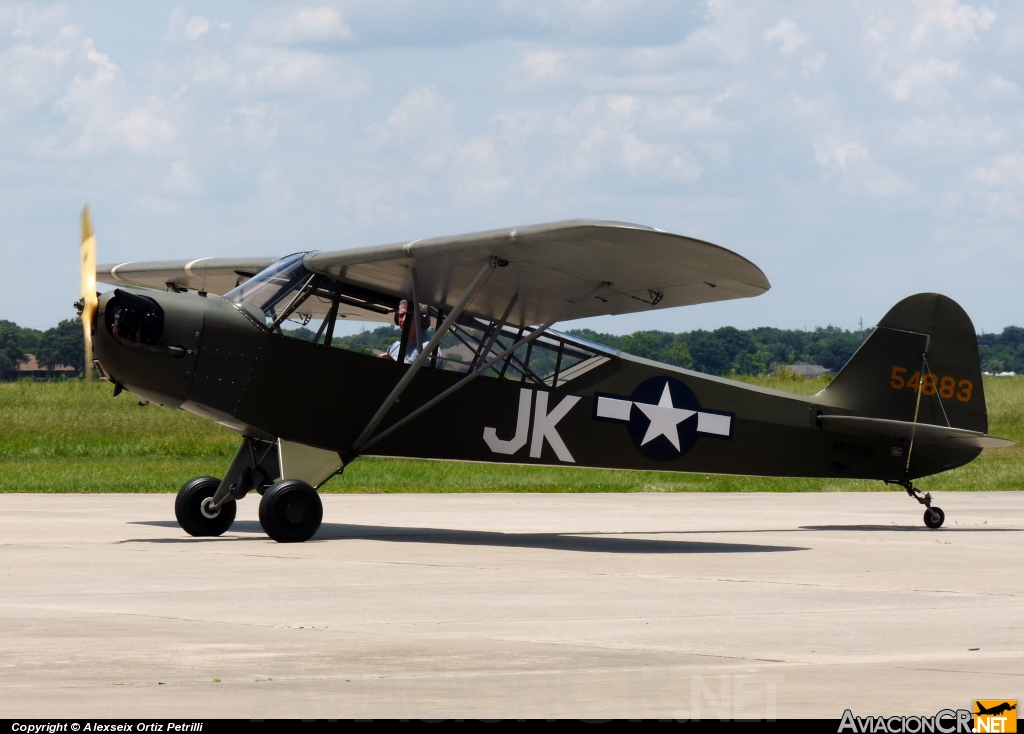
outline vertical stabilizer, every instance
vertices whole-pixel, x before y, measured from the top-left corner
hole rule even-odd
[[[984,432],[988,429],[987,415],[976,334],[971,320],[962,308],[950,298],[935,293],[926,293],[908,297],[894,306],[880,322],[875,330],[820,396],[822,402],[862,416],[933,424]]]

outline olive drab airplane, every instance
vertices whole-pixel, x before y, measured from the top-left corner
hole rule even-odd
[[[346,250],[301,252],[286,256],[126,263],[95,266],[95,245],[87,209],[83,214],[83,298],[79,306],[93,363],[100,376],[145,401],[206,417],[239,433],[241,445],[222,478],[196,477],[180,488],[174,509],[182,529],[195,536],[219,536],[233,524],[237,502],[253,490],[260,494],[259,519],[268,536],[283,543],[310,539],[324,515],[316,489],[360,456],[371,456],[765,476],[872,479],[900,486],[926,506],[924,522],[930,528],[941,527],[945,514],[912,481],[969,463],[985,448],[1012,445],[990,435],[975,330],[966,313],[948,297],[929,293],[912,296],[895,305],[828,387],[814,396],[798,396],[650,361],[555,331],[551,326],[567,319],[639,312],[756,296],[771,287],[761,270],[738,254],[709,243],[632,224],[578,220]],[[393,360],[331,347],[337,320],[393,322],[404,309],[421,318],[405,318]],[[316,331],[312,340],[292,335],[299,325]],[[95,280],[115,286],[97,298]]]

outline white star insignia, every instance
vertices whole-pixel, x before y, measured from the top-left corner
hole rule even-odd
[[[658,405],[636,402],[632,403],[642,411],[650,421],[648,428],[641,445],[645,445],[656,438],[663,435],[670,441],[677,451],[681,451],[681,447],[678,433],[678,424],[694,415],[696,411],[674,407],[668,382],[666,382]]]

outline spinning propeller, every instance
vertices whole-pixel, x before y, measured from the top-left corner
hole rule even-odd
[[[85,360],[84,371],[87,384],[91,384],[93,367],[92,329],[98,304],[96,288],[96,244],[92,228],[89,207],[87,204],[82,213],[82,236],[80,257],[81,265],[81,316],[84,334],[85,352]]]

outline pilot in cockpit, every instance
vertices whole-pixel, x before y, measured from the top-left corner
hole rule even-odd
[[[415,341],[415,330],[411,328],[406,338],[408,342],[405,353],[404,364],[410,364],[415,361],[421,350],[428,345],[429,339],[426,334],[430,324],[430,318],[427,306],[420,304],[420,327],[419,331],[423,346],[416,346]],[[409,304],[408,300],[401,300],[394,316],[394,323],[402,330],[404,335],[406,320],[409,309]],[[394,342],[386,352],[379,356],[383,359],[387,359],[398,362],[402,345],[402,339]]]

